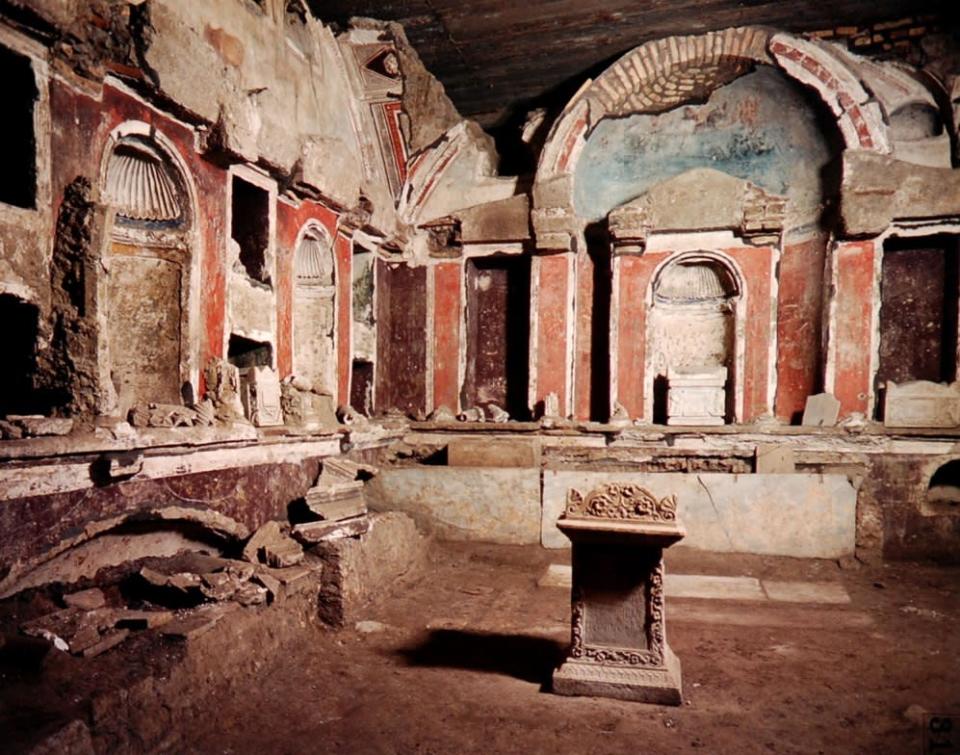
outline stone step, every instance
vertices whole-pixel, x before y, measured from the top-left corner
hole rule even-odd
[[[738,577],[707,575],[669,574],[665,575],[665,589],[667,597],[724,600],[762,601],[837,605],[850,603],[850,597],[842,584],[834,582],[817,582],[764,580],[743,576]],[[571,566],[563,564],[550,564],[538,581],[538,586],[570,589],[571,585]]]

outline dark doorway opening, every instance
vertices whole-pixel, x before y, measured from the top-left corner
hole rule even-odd
[[[376,269],[378,366],[376,372],[376,411],[381,414],[396,408],[411,417],[424,410],[426,403],[426,379],[427,267],[411,267],[405,264],[393,265],[378,260]]]
[[[0,321],[3,325],[2,350],[4,357],[4,369],[0,371],[0,415],[42,413],[46,407],[41,407],[34,391],[33,378],[36,371],[36,347],[38,324],[38,309],[13,295],[0,295]]]
[[[232,203],[231,236],[239,246],[239,261],[244,271],[250,279],[266,285],[271,285],[267,261],[267,250],[269,243],[269,193],[249,182],[234,175],[232,185]]]
[[[371,361],[354,360],[352,364],[351,391],[351,399],[350,403],[352,407],[366,416],[370,416],[373,410],[373,397],[372,393],[374,377],[374,365]]]
[[[612,291],[612,269],[609,242],[604,231],[598,241],[588,237],[593,278],[593,294],[591,318],[590,387],[590,420],[606,423],[610,418],[610,311]]]

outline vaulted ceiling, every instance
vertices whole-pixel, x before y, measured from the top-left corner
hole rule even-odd
[[[623,52],[647,40],[678,34],[690,34],[745,24],[768,25],[794,31],[809,31],[924,14],[945,15],[958,0],[309,0],[316,17],[343,24],[354,15],[400,22],[427,68],[439,78],[461,113],[491,126],[506,113],[557,88],[595,72]]]

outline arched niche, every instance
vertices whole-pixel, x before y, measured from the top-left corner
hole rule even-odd
[[[647,301],[649,314],[646,338],[646,374],[648,383],[645,393],[650,403],[646,415],[658,423],[667,423],[669,413],[667,404],[670,379],[683,374],[702,375],[726,369],[723,401],[723,418],[726,423],[737,422],[742,414],[743,363],[744,357],[743,331],[744,295],[742,278],[733,261],[720,254],[706,251],[670,255],[653,276]]]
[[[309,381],[316,389],[335,396],[337,387],[336,312],[336,267],[332,240],[326,228],[312,220],[301,229],[295,251],[294,264],[293,357],[294,374]]]
[[[954,459],[940,466],[931,476],[925,496],[921,506],[921,513],[927,516],[948,515],[956,516],[960,515],[960,460]]]
[[[101,384],[113,387],[121,416],[138,402],[178,403],[193,398],[198,376],[199,323],[197,298],[195,193],[188,171],[172,142],[146,123],[128,122],[113,131],[104,154],[100,179],[104,200],[109,209],[107,239],[102,253],[103,271],[98,287],[103,335],[100,342]]]
[[[647,42],[624,54],[595,79],[582,86],[554,123],[540,156],[536,176],[535,207],[558,206],[564,187],[561,182],[550,192],[548,185],[573,174],[587,138],[600,121],[641,113],[662,113],[701,98],[746,73],[757,64],[773,65],[816,93],[833,115],[847,148],[890,153],[889,138],[878,107],[845,60],[831,46],[762,27],[734,27],[701,35],[670,37]]]

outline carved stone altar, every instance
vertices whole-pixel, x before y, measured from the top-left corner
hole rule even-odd
[[[650,492],[636,485],[613,483],[602,486],[585,496],[577,490],[569,490],[566,508],[557,525],[573,543],[572,632],[571,648],[564,663],[553,673],[553,691],[559,694],[599,696],[661,704],[681,705],[681,665],[666,642],[662,551],[686,535],[677,518],[676,495],[657,500]]]

